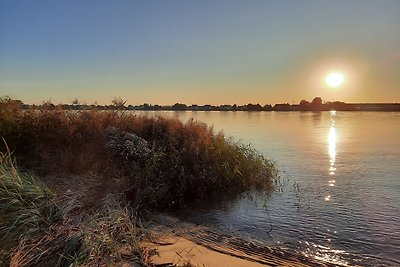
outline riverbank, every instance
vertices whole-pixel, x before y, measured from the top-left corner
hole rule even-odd
[[[244,240],[208,227],[187,222],[162,213],[136,215],[117,188],[125,188],[127,181],[114,178],[105,185],[98,176],[48,176],[36,178],[18,171],[8,154],[3,154],[0,158],[0,182],[1,208],[0,217],[1,225],[0,266],[115,266],[210,266],[241,266],[246,267],[269,266],[330,266],[299,255],[293,255],[267,247],[253,240]]]
[[[99,186],[99,177],[48,176],[37,179],[19,172],[4,154],[1,158],[1,218],[2,245],[0,247],[1,266],[93,266],[216,266],[242,266],[246,267],[269,266],[333,266],[318,263],[306,258],[275,251],[257,242],[238,238],[201,225],[186,222],[165,214],[156,213],[139,216],[132,213],[133,211],[120,193],[110,191],[106,185]],[[109,182],[123,185],[123,181],[114,180]]]
[[[199,225],[188,222],[166,214],[158,214],[153,216],[152,222],[148,227],[148,231],[151,232],[153,240],[151,239],[141,243],[141,246],[150,252],[150,259],[153,264],[163,266],[185,266],[189,264],[192,266],[206,266],[210,267],[231,266],[255,267],[262,266],[283,266],[292,267],[297,266],[301,267],[310,266],[336,266],[336,265],[316,260],[299,254],[295,255],[277,248],[271,248],[255,240],[245,239],[240,238],[203,225]]]
[[[0,98],[0,136],[4,142],[0,146],[0,262],[5,266],[118,266],[124,263],[151,266],[146,249],[140,248],[139,243],[146,240],[147,230],[146,225],[152,212],[183,209],[196,201],[216,201],[233,199],[250,190],[272,192],[278,179],[277,170],[273,162],[267,159],[251,147],[225,137],[222,132],[215,133],[212,127],[192,120],[185,123],[173,118],[136,116],[122,111],[85,111],[73,112],[57,108],[45,108],[38,110],[22,110],[19,103],[8,98]]]

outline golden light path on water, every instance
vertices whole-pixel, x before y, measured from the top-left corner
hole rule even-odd
[[[337,137],[335,125],[335,121],[336,111],[332,111],[330,112],[331,116],[331,125],[329,129],[328,138],[328,143],[329,165],[329,176],[330,174],[329,186],[334,187],[336,183],[336,181],[334,178],[335,173],[336,169],[335,165],[336,161],[336,145]],[[328,195],[324,197],[325,201],[330,201],[332,196]]]
[[[337,136],[335,122],[336,111],[330,111],[331,118],[330,120],[331,124],[328,133],[327,140],[328,144],[329,166],[329,170],[328,168],[330,178],[328,183],[329,187],[333,187],[336,185],[336,181],[334,177],[335,176],[336,166],[335,167],[337,152],[336,153]],[[336,257],[331,253],[336,254],[343,253],[343,250],[332,250],[330,247],[317,245],[320,250],[320,254],[314,257],[319,260],[330,262],[334,262],[342,265],[347,267],[347,263],[343,261],[338,257]],[[324,200],[328,202],[331,201],[332,197],[331,195],[325,195]],[[328,237],[327,241],[329,242],[332,240]],[[332,230],[328,229],[326,230],[329,232]],[[334,231],[332,232],[336,234],[338,232]]]

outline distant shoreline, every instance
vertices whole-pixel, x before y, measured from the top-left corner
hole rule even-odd
[[[338,104],[334,103],[328,103],[315,106],[308,106],[284,104],[277,104],[274,106],[267,107],[256,104],[251,104],[240,106],[230,105],[214,106],[208,105],[200,106],[194,105],[182,107],[168,106],[149,105],[147,106],[143,105],[135,106],[130,105],[126,107],[117,107],[110,105],[76,105],[62,104],[49,106],[45,105],[48,108],[54,108],[60,107],[64,110],[117,110],[140,111],[219,111],[238,112],[242,111],[247,112],[270,112],[274,111],[279,112],[307,112],[338,111],[350,111],[377,112],[375,111],[384,112],[400,112],[400,103],[342,103]],[[29,105],[25,104],[21,106],[24,109],[42,109],[44,105]]]
[[[246,105],[199,105],[195,104],[189,105],[178,103],[163,106],[159,105],[154,105],[146,103],[141,105],[127,105],[125,101],[121,98],[113,100],[111,105],[85,104],[81,104],[78,100],[74,100],[72,104],[53,104],[50,100],[39,105],[31,104],[24,104],[21,100],[9,99],[8,97],[8,101],[13,102],[14,106],[25,110],[32,109],[48,109],[77,110],[127,110],[150,111],[311,111],[315,112],[324,111],[383,111],[396,112],[400,111],[400,103],[348,103],[336,101],[334,102],[323,102],[320,97],[316,97],[310,102],[303,100],[298,104],[280,103],[273,106],[270,104],[265,104],[263,107],[260,103],[254,104],[250,103]]]

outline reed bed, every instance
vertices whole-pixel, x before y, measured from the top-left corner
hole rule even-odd
[[[235,198],[251,190],[272,191],[278,178],[277,170],[273,162],[265,158],[251,147],[225,137],[222,132],[216,132],[204,123],[194,121],[182,122],[174,118],[140,116],[119,110],[109,111],[88,110],[84,111],[66,111],[59,107],[49,108],[44,105],[39,109],[31,110],[22,109],[19,102],[8,98],[0,98],[0,136],[5,141],[0,146],[0,261],[5,266],[84,266],[119,266],[124,263],[149,265],[147,253],[138,246],[144,235],[144,229],[139,222],[154,210],[168,211],[185,208],[198,201]],[[20,166],[16,167],[14,157]]]
[[[124,190],[128,200],[142,208],[172,208],[181,207],[198,200],[212,200],[222,197],[234,197],[252,189],[265,190],[272,189],[277,178],[277,170],[273,162],[266,159],[253,148],[225,137],[222,132],[215,133],[212,128],[203,123],[191,120],[185,123],[173,118],[140,116],[122,111],[67,111],[60,109],[21,110],[15,107],[11,99],[2,99],[0,103],[0,136],[6,140],[22,168],[33,171],[40,176],[52,174],[83,175],[90,173],[102,177],[101,183],[105,183],[113,177],[126,177],[129,182]]]

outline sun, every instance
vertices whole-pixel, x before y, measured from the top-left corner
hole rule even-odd
[[[329,74],[328,74],[325,79],[326,84],[330,87],[333,88],[339,87],[344,81],[344,76],[342,73],[338,72],[333,72]]]

